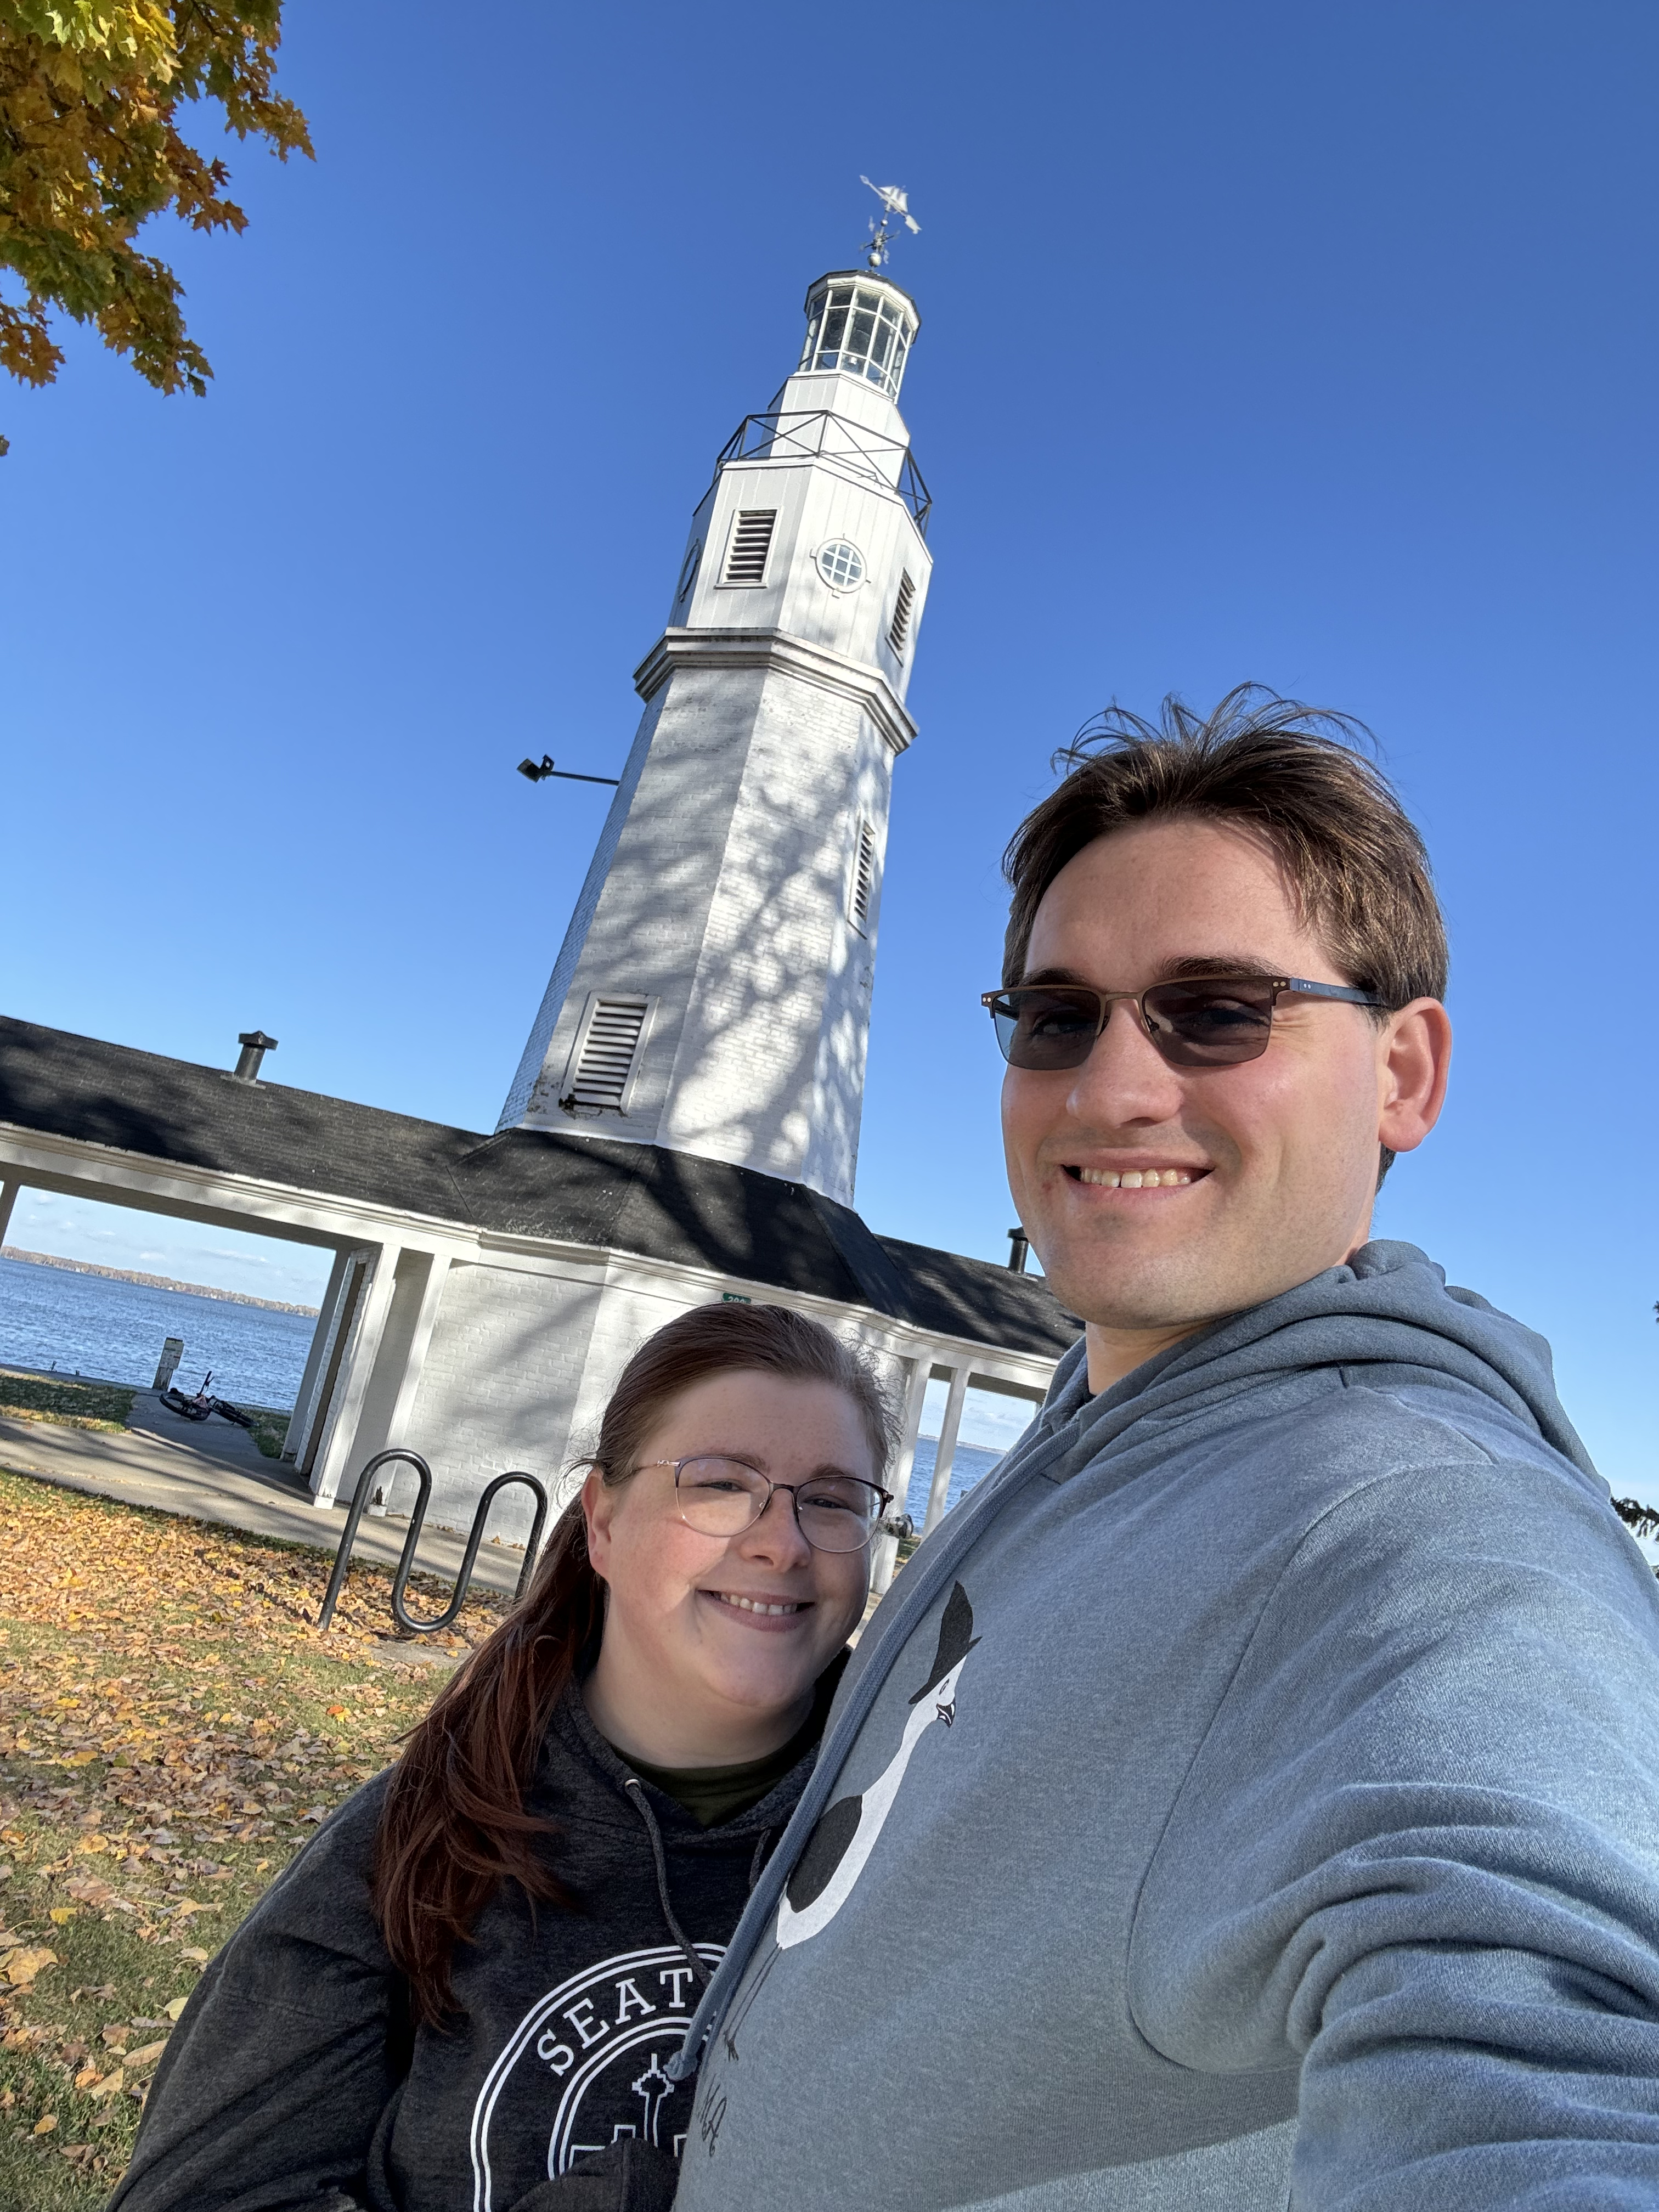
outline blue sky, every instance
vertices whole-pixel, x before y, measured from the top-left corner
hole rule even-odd
[[[1552,1336],[1566,1402],[1616,1486],[1656,1495],[1655,1036],[1618,1022],[1651,936],[1655,798],[1655,104],[1659,16],[1643,4],[973,5],[846,15],[758,7],[499,5],[483,40],[451,6],[290,0],[283,79],[313,120],[315,167],[228,149],[251,228],[240,240],[167,237],[217,378],[207,400],[161,399],[78,334],[52,391],[3,390],[5,860],[0,887],[5,1010],[42,1022],[223,1065],[253,1024],[281,1038],[273,1078],[480,1128],[494,1123],[604,811],[605,792],[516,777],[524,752],[614,773],[637,716],[629,675],[652,642],[714,452],[793,365],[806,282],[850,258],[866,218],[860,173],[908,185],[924,229],[894,259],[925,316],[903,401],[934,507],[935,579],[910,698],[922,735],[896,769],[858,1202],[882,1231],[998,1257],[1011,1219],[994,1127],[998,1065],[975,995],[996,974],[1002,842],[1050,779],[1049,754],[1111,696],[1147,712],[1170,688],[1206,705],[1243,676],[1365,718],[1431,844],[1452,929],[1458,1065],[1443,1128],[1389,1182],[1378,1221]],[[23,1200],[9,1236],[187,1277],[302,1297],[307,1267],[167,1224],[101,1224]]]

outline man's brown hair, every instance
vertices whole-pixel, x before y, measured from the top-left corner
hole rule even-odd
[[[1449,959],[1426,849],[1389,782],[1362,750],[1370,734],[1352,718],[1283,698],[1255,684],[1234,689],[1204,718],[1170,695],[1157,726],[1114,704],[1057,757],[1071,773],[1021,823],[1003,858],[1013,896],[1005,946],[1004,986],[1021,981],[1036,912],[1047,890],[1067,862],[1099,837],[1151,819],[1208,818],[1255,832],[1275,854],[1304,924],[1321,936],[1343,978],[1396,1009],[1419,997],[1444,998]]]

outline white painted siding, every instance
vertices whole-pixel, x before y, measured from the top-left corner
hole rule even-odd
[[[571,1454],[571,1424],[601,1297],[598,1282],[501,1267],[460,1264],[451,1269],[405,1439],[431,1466],[434,1484],[428,1517],[440,1525],[466,1528],[481,1488],[496,1474],[520,1468],[536,1475],[552,1493]],[[515,1488],[501,1495],[489,1533],[522,1541],[534,1510],[529,1492]],[[394,1510],[406,1513],[416,1492],[413,1477],[400,1477],[392,1499]]]

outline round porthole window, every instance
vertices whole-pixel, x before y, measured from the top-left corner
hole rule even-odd
[[[848,541],[839,539],[829,542],[820,548],[816,556],[816,566],[822,579],[833,592],[848,592],[856,589],[864,580],[866,572],[864,557],[859,549]]]
[[[676,605],[685,598],[696,575],[702,552],[702,542],[695,540],[686,556],[676,594]]]

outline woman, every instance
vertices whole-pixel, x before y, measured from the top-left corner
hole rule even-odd
[[[825,1328],[782,1308],[721,1303],[681,1316],[635,1352],[611,1400],[581,1495],[561,1519],[524,1602],[467,1662],[412,1734],[403,1759],[348,1800],[266,1894],[201,1978],[156,2075],[135,2155],[109,2212],[553,2212],[667,2206],[691,2105],[663,2069],[810,1771],[827,1706],[867,1595],[870,1538],[887,1500],[888,1414],[872,1376]]]

